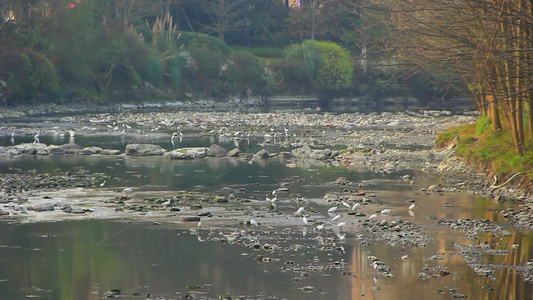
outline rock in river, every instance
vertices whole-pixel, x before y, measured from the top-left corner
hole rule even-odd
[[[240,150],[237,148],[235,148],[231,150],[227,153],[227,156],[232,157],[238,157],[240,153]]]
[[[256,153],[256,156],[264,159],[269,158],[270,155],[267,150],[263,149],[262,149]]]
[[[189,159],[202,158],[206,157],[208,152],[208,148],[204,147],[193,147],[189,148],[182,148],[173,150],[169,152],[164,153],[163,157],[165,158],[172,159]]]
[[[226,151],[224,148],[217,144],[212,144],[207,151],[207,155],[211,157],[222,157],[226,156]]]
[[[160,155],[162,155],[167,151],[158,145],[150,144],[128,144],[126,147],[125,151],[126,155],[143,156]]]
[[[46,150],[50,153],[48,154],[55,155],[61,155],[65,154],[65,149],[63,147],[54,145],[51,145],[46,148]]]
[[[121,151],[120,150],[112,149],[102,149],[100,153],[102,155],[120,155],[121,153]]]

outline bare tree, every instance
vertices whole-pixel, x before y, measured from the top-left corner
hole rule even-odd
[[[203,26],[205,30],[210,33],[216,33],[217,37],[224,41],[225,32],[244,30],[246,29],[247,19],[242,14],[249,8],[246,4],[246,0],[200,0],[201,6],[210,19],[209,22],[205,22]]]
[[[531,110],[531,99],[533,88],[533,38],[531,29],[533,25],[533,3],[525,0],[482,0],[460,1],[423,0],[411,1],[387,0],[382,2],[390,14],[391,18],[382,22],[391,22],[393,33],[390,44],[398,60],[419,68],[429,70],[436,74],[455,74],[461,77],[476,99],[480,112],[490,118],[494,130],[499,130],[503,125],[500,119],[505,120],[513,138],[513,147],[518,155],[523,155],[526,133],[533,137]],[[527,130],[524,123],[528,124]]]

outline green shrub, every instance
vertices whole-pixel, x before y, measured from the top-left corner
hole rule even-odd
[[[7,72],[7,79],[8,95],[17,102],[25,102],[30,101],[32,102],[46,100],[56,100],[59,89],[59,79],[54,66],[48,58],[43,54],[28,50],[28,52],[19,54],[15,61],[11,62],[17,68]]]
[[[220,39],[206,34],[189,32],[182,31],[178,33],[176,39],[178,44],[178,48],[183,48],[186,50],[192,50],[197,47],[201,47],[206,48],[212,52],[222,54],[230,54],[231,52],[230,48],[225,42]]]
[[[305,76],[312,78],[313,84],[316,88],[327,90],[340,90],[350,86],[353,75],[353,66],[351,62],[349,52],[338,45],[331,42],[308,40],[301,44],[295,44],[288,47],[286,51],[286,57],[287,61],[294,62],[298,65],[300,70],[305,70]]]

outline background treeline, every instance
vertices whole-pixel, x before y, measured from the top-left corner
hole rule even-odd
[[[300,1],[301,6],[291,6],[293,1],[277,0],[1,0],[0,5],[0,96],[5,105],[54,101],[129,101],[154,97],[192,100],[206,98],[225,100],[231,97],[243,98],[257,96],[264,100],[275,94],[312,94],[324,99],[341,96],[357,96],[369,99],[381,99],[385,97],[412,97],[425,101],[451,95],[465,86],[458,82],[460,78],[441,77],[396,61],[395,54],[388,52],[393,31],[390,22],[384,22],[368,13],[364,1]]]

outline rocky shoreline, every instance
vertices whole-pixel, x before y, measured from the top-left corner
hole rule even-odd
[[[305,161],[314,161],[323,165],[361,167],[383,174],[409,169],[419,169],[443,179],[427,189],[428,192],[445,193],[465,192],[500,201],[511,201],[520,203],[519,209],[509,209],[499,212],[509,221],[505,228],[533,229],[533,196],[510,185],[497,189],[489,188],[484,175],[477,173],[453,155],[453,148],[434,149],[436,134],[462,122],[474,122],[475,114],[456,115],[435,111],[361,114],[297,113],[288,112],[247,114],[235,112],[209,112],[187,111],[137,113],[120,111],[116,113],[105,112],[82,115],[57,116],[48,122],[34,123],[26,127],[0,123],[0,136],[51,135],[66,134],[90,136],[122,135],[135,137],[141,140],[149,138],[172,140],[187,137],[209,136],[221,140],[225,139],[239,141],[250,139],[258,140],[263,149],[253,152],[237,148],[227,151],[215,143],[208,147],[197,147],[168,150],[150,143],[129,144],[122,150],[100,148],[96,146],[82,148],[73,143],[54,145],[35,143],[0,147],[0,156],[15,157],[22,155],[79,155],[160,156],[167,159],[236,159],[252,163],[269,159],[280,159],[289,167]],[[250,217],[258,218],[260,226],[301,225],[301,217],[319,228],[325,217],[317,210],[283,218],[287,213],[277,211],[275,205],[265,206],[253,200],[240,197],[238,189],[230,188],[217,194],[200,194],[186,191],[162,193],[156,196],[136,191],[98,189],[106,178],[100,174],[84,174],[82,169],[79,174],[60,173],[43,176],[0,174],[1,201],[4,205],[4,218],[34,222],[83,218],[88,214],[93,218],[143,219],[154,224],[168,222],[194,225],[207,217],[213,227],[238,223],[253,231],[257,228]],[[352,225],[360,242],[364,244],[369,240],[381,240],[393,246],[424,246],[431,238],[423,226],[406,221],[398,220],[392,222],[361,219],[348,208],[360,203],[375,205],[369,197],[355,195],[326,201],[322,199],[306,199],[322,206],[332,204],[348,215],[356,218]],[[488,226],[486,221],[439,220],[440,225],[467,232],[469,237]],[[329,185],[343,189],[362,185],[339,179]],[[345,237],[337,231],[336,237],[328,242],[328,249],[335,249]],[[277,190],[297,203],[302,200],[296,195],[290,195],[288,189],[281,187]],[[263,248],[268,246],[263,244],[243,242],[246,246]],[[386,267],[379,266],[384,277],[391,276]],[[87,190],[91,191],[92,200],[87,200]],[[44,215],[24,210],[45,211]],[[528,268],[522,274],[533,274]],[[275,153],[264,148],[277,148]],[[241,209],[243,203],[252,208]],[[524,275],[529,283],[531,277]],[[264,255],[261,260],[268,261]]]

